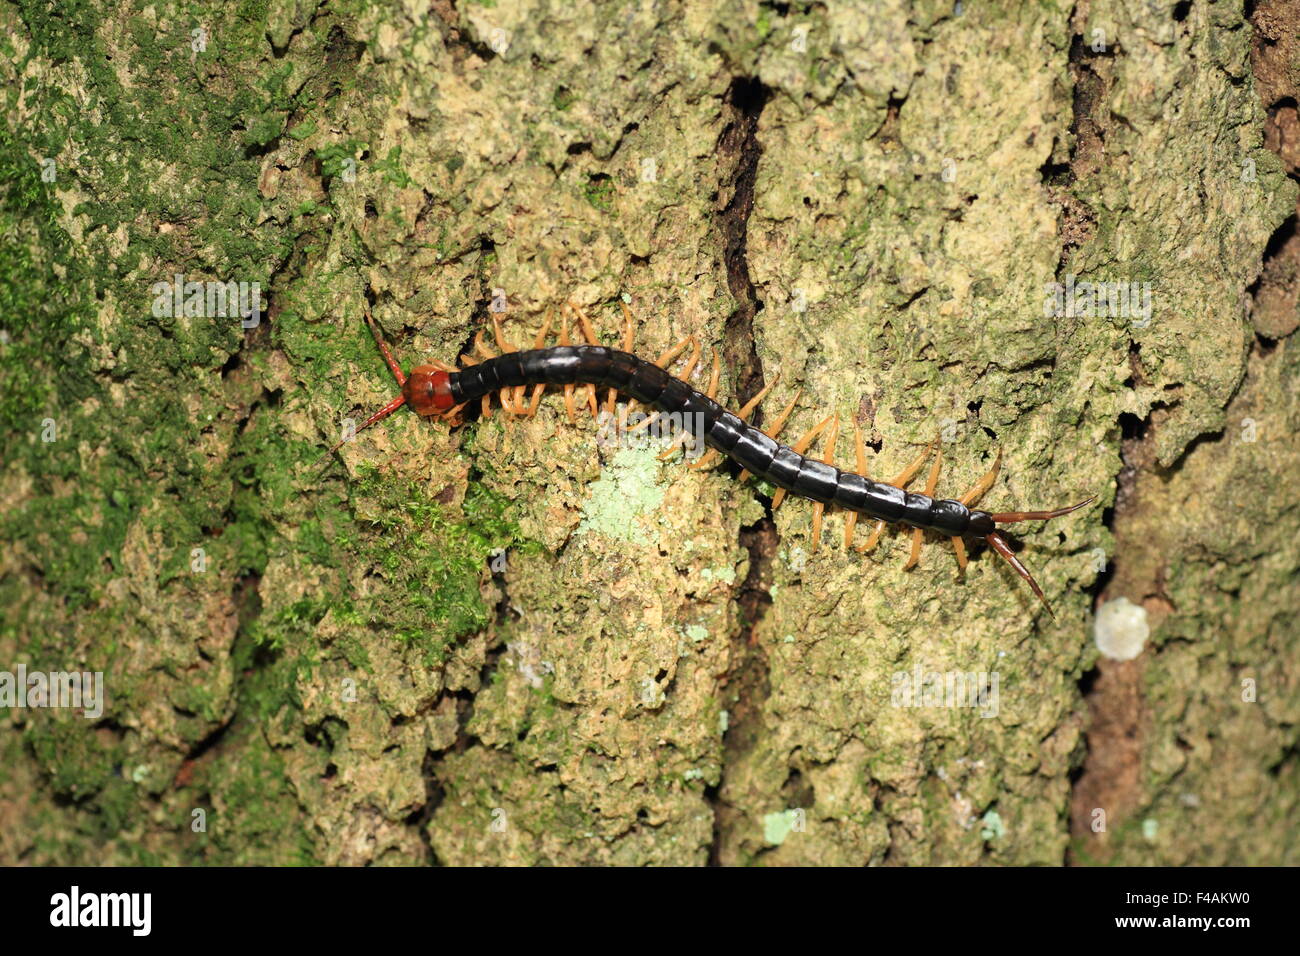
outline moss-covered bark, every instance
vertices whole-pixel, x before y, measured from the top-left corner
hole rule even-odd
[[[1295,91],[1285,65],[1263,66],[1240,4],[871,4],[449,2],[288,4],[10,3],[0,6],[6,122],[0,130],[1,471],[0,668],[103,670],[108,700],[99,720],[61,709],[0,708],[0,861],[87,863],[824,863],[1297,862],[1297,519],[1294,271],[1269,240],[1295,208],[1294,168],[1264,109]],[[959,494],[1004,450],[1002,478],[985,500],[995,511],[1059,504],[1098,492],[1100,504],[1022,536],[1055,620],[986,552],[958,580],[949,544],[934,541],[905,572],[906,536],[889,532],[871,554],[844,553],[842,514],[830,515],[815,553],[806,502],[768,509],[765,488],[630,449],[599,448],[589,420],[571,426],[557,397],[522,423],[495,416],[452,430],[403,411],[348,443],[324,473],[310,467],[322,449],[394,392],[361,317],[369,306],[403,361],[453,357],[498,314],[510,339],[531,340],[547,311],[572,300],[612,342],[629,305],[643,355],[693,335],[722,357],[721,397],[733,408],[780,375],[765,418],[802,388],[790,434],[840,414],[839,464],[851,465],[856,422],[874,475],[893,475],[938,431],[945,462],[940,494]],[[269,309],[251,329],[237,317],[155,314],[153,285],[184,279],[259,282]],[[1123,596],[1146,609],[1152,638],[1137,661],[1099,663],[1090,628],[1096,603]],[[994,707],[899,706],[900,674],[995,674]],[[1150,311],[1049,313],[1054,283],[1119,282],[1150,292]]]

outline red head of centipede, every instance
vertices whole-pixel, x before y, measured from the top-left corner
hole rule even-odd
[[[450,409],[454,405],[449,372],[427,364],[413,369],[403,386],[403,394],[408,405],[419,415],[428,416],[440,414]]]

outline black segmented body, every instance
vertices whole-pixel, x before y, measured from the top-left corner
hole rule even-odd
[[[501,389],[538,384],[556,385],[587,384],[612,388],[662,412],[699,416],[706,444],[772,484],[808,499],[841,507],[867,516],[953,536],[990,533],[995,526],[986,512],[972,511],[958,501],[909,492],[804,456],[746,423],[702,393],[657,366],[630,353],[600,346],[562,346],[507,353],[449,375],[455,404],[471,401]]]

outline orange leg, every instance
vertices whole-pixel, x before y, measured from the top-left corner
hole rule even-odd
[[[546,388],[546,384],[538,384],[533,387],[531,398],[526,410],[523,406],[523,397],[527,386],[521,386],[516,390],[515,403],[519,408],[520,413],[528,417],[535,417],[542,396]],[[543,325],[533,343],[533,348],[539,349],[544,346],[546,337],[549,332],[553,319],[552,310],[548,308],[545,313]]]
[[[507,341],[504,337],[500,322],[499,314],[493,312],[494,338],[498,348],[502,354],[510,353],[517,351],[517,348]]]
[[[747,422],[750,416],[764,398],[780,380],[780,376],[778,373],[770,383],[766,385],[748,402],[741,408],[737,414],[740,419]]]
[[[571,384],[563,386],[566,411],[570,423],[576,423],[576,411],[574,401],[575,386]],[[562,307],[561,312],[561,328],[559,336],[559,344],[565,346],[572,344],[569,337],[568,330],[567,313]]]
[[[584,310],[571,301],[567,304],[578,320],[579,325],[588,344],[595,345],[600,344],[594,332],[589,319]]]
[[[689,382],[690,377],[694,372],[701,356],[701,346],[698,339],[691,336],[692,352],[682,373],[677,377],[683,381]],[[655,413],[650,420],[652,421],[658,417],[659,413]]]
[[[634,335],[634,326],[631,313],[626,304],[620,300],[624,316],[624,333],[622,343],[622,351],[632,352]],[[609,389],[606,400],[605,411],[612,415],[614,414],[619,393],[614,389]]]
[[[709,384],[705,392],[706,396],[716,400],[716,396],[720,377],[720,361],[718,352],[714,350],[712,366]],[[694,442],[692,432],[684,431],[675,438],[669,448],[659,455],[659,461],[667,460],[676,450],[679,444],[684,445],[689,434]],[[687,467],[696,467],[692,465]]]
[[[666,370],[669,364],[673,362],[688,345],[693,345],[696,350],[696,361],[698,357],[698,343],[694,336],[688,336],[660,356],[654,364]],[[636,431],[647,427],[659,417],[660,413],[656,412],[631,427],[628,431]]]
[[[493,352],[483,341],[482,331],[479,331],[474,338],[473,346],[475,351],[484,359],[488,359],[496,357],[497,353]],[[483,395],[481,403],[482,418],[487,419],[491,417],[491,399],[490,395]]]
[[[1002,451],[999,447],[994,464],[988,472],[958,499],[961,503],[968,506],[974,502],[991,488],[999,474],[1002,458]]]
[[[499,391],[499,397],[503,410],[512,415],[524,415],[527,411],[522,405],[516,402],[516,389],[512,388],[506,388]]]
[[[693,373],[701,355],[701,346],[699,340],[692,336],[688,338],[692,347],[692,352],[682,373],[677,377],[682,380],[689,382],[689,378]],[[639,423],[638,427],[646,427],[658,418],[660,413],[656,412],[648,419],[644,423]]]
[[[920,455],[914,460],[894,479],[888,483],[899,488],[903,488],[912,480],[928,458],[935,447],[935,442],[928,444]],[[887,524],[884,520],[878,520],[867,542],[857,549],[860,553],[866,553],[876,546]]]
[[[571,301],[567,304],[578,319],[580,328],[588,345],[600,345],[599,341],[596,336],[588,318],[583,310]],[[596,386],[590,383],[584,386],[587,394],[587,404],[594,420],[598,415],[598,405],[596,397]]]
[[[822,433],[836,416],[832,415],[825,418],[816,426],[801,437],[792,448],[798,454],[804,454],[816,438]],[[773,498],[772,506],[775,511],[785,499],[786,489],[778,489]]]
[[[698,339],[692,336],[691,340],[692,348],[692,352],[682,373],[678,377],[682,380],[688,382],[693,374],[698,364],[702,354],[701,344]]]
[[[624,327],[623,350],[628,352],[632,352],[634,339],[634,323],[631,311],[626,303],[620,299],[620,304],[624,317]]]
[[[676,344],[667,350],[658,357],[654,364],[665,370],[694,340],[693,336],[688,335]]]
[[[515,396],[520,389],[501,389],[498,394],[503,410],[513,414],[522,414],[524,410]],[[499,315],[493,314],[493,325],[494,339],[501,353],[514,352],[518,349],[505,338],[501,328]],[[497,353],[484,343],[481,329],[474,337],[473,349],[482,360],[497,357]],[[483,418],[491,417],[491,395],[483,396],[482,405]],[[462,355],[461,360],[465,366],[478,364],[478,360]]]
[[[737,417],[746,422],[762,400],[779,381],[779,374],[774,377],[772,382],[767,385],[739,410]],[[715,458],[721,458],[720,454],[712,449],[690,468],[702,469],[709,466]],[[739,479],[743,480],[747,473],[743,471]]]
[[[991,469],[958,499],[964,505],[970,506],[992,487],[1000,470],[1002,458],[1002,451],[1000,447]],[[967,555],[964,540],[960,537],[951,537],[960,575],[964,574],[967,566]]]
[[[770,426],[763,431],[769,438],[777,439],[791,416],[802,393],[802,390],[797,390],[795,395]],[[743,469],[738,479],[743,481],[750,473]]]
[[[855,420],[854,424],[855,442],[855,460],[857,472],[864,477],[868,477],[865,449],[864,443],[859,425]],[[850,511],[846,518],[844,540],[844,544],[846,552],[851,549],[858,516],[858,512]]]
[[[924,491],[927,496],[933,497],[936,489],[942,462],[942,450],[937,438],[935,444],[937,450],[935,460],[932,465]],[[918,561],[923,540],[923,531],[918,528],[913,530],[910,556],[904,566],[904,570],[908,570],[916,565]]]
[[[819,502],[814,502],[813,508],[812,539],[811,549],[812,553],[816,553],[819,546],[823,516],[829,506]],[[832,424],[828,433],[826,450],[822,460],[826,464],[834,466],[834,452],[839,430],[839,423],[838,414],[835,414]]]
[[[705,392],[706,396],[716,401],[720,378],[720,359],[718,351],[715,349],[713,355],[713,360],[709,384]]]
[[[713,353],[712,367],[708,386],[705,392],[706,396],[716,402],[720,380],[720,354],[716,348]],[[705,450],[712,451],[710,448]]]
[[[798,390],[795,395],[770,426],[763,432],[770,437],[776,440],[787,423],[793,412],[797,402],[802,393],[802,390]]]
[[[439,417],[450,425],[456,425],[460,423],[460,413],[465,407],[466,403],[461,403],[442,413]]]
[[[502,329],[499,314],[494,312],[492,318],[495,343],[502,354],[506,354],[518,351],[517,347],[505,339]],[[503,410],[509,414],[521,414],[524,410],[517,406],[514,397],[515,389],[508,388],[499,390],[498,396]]]

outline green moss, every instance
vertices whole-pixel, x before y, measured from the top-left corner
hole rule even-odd
[[[354,139],[350,139],[344,142],[331,144],[315,150],[315,155],[321,165],[321,176],[330,177],[339,176],[348,168],[347,164],[350,159],[355,163],[357,157],[368,148],[366,143]]]
[[[556,88],[552,100],[552,104],[554,109],[562,112],[568,110],[577,99],[576,94],[572,93],[568,88],[562,86]]]
[[[458,517],[448,511],[446,506],[429,498],[426,485],[379,478],[375,471],[366,471],[352,492],[358,518],[369,525],[370,533],[357,544],[360,559],[379,568],[400,599],[372,611],[377,616],[369,622],[422,649],[430,663],[442,662],[447,650],[458,638],[483,628],[491,617],[480,591],[491,552],[527,545],[516,527],[505,518],[506,501],[479,484],[470,484]]]
[[[385,180],[399,188],[405,188],[412,185],[413,181],[402,166],[401,158],[402,154],[401,147],[392,147],[383,158],[375,160],[373,164],[375,171],[381,174]]]
[[[8,487],[28,489],[0,517],[9,558],[0,588],[6,599],[0,633],[14,652],[49,666],[76,666],[83,656],[113,675],[107,716],[147,712],[137,700],[165,685],[177,711],[118,740],[91,721],[33,720],[24,735],[25,757],[39,766],[51,792],[73,798],[84,826],[81,851],[58,849],[66,861],[140,823],[141,790],[121,777],[121,762],[138,747],[132,762],[168,779],[181,756],[158,744],[159,737],[198,743],[226,718],[230,691],[224,667],[193,668],[194,641],[216,637],[224,624],[213,590],[228,587],[253,595],[272,549],[285,547],[279,528],[302,512],[295,470],[300,443],[288,440],[281,419],[263,409],[270,367],[257,352],[269,344],[263,332],[247,336],[236,320],[154,316],[150,284],[173,276],[257,281],[269,291],[271,275],[315,218],[259,230],[258,159],[240,141],[268,143],[303,93],[287,94],[288,63],[263,68],[265,7],[245,2],[228,11],[206,52],[190,51],[191,17],[172,18],[165,32],[133,16],[119,47],[105,50],[99,12],[90,4],[16,4],[0,17],[28,36],[43,79],[5,85],[6,122],[0,128],[0,423]],[[236,644],[240,707],[261,718],[283,712],[299,679],[315,665],[306,638],[316,609],[300,604],[272,612]],[[319,518],[301,529],[305,561],[328,554],[328,534]],[[188,564],[195,545],[207,551],[210,571],[194,575]],[[72,188],[87,197],[68,217],[59,194]],[[160,862],[151,852],[123,850],[125,862]],[[54,181],[41,181],[41,158],[54,159]],[[136,82],[124,90],[113,70],[127,68]],[[57,441],[41,441],[44,419],[53,420]]]
[[[196,781],[196,785],[220,791],[220,804],[199,804],[206,813],[207,832],[191,833],[195,852],[206,863],[221,865],[311,865],[317,862],[295,793],[286,778],[283,760],[266,742],[261,732],[254,725],[244,725],[232,732],[222,753]]]
[[[583,195],[592,206],[604,212],[611,212],[615,192],[614,183],[610,176],[600,173],[596,173],[589,176],[587,183],[583,191]]]

